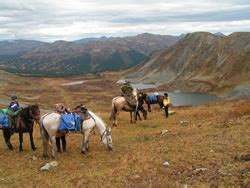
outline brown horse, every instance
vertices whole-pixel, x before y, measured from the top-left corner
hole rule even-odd
[[[29,133],[30,139],[31,147],[33,151],[36,150],[33,139],[33,131],[34,121],[39,122],[40,118],[40,111],[38,105],[34,105],[23,108],[18,114],[19,118],[18,125],[16,125],[17,128],[19,128],[15,131],[19,133],[19,151],[23,151],[22,142],[23,144],[23,133]],[[3,134],[5,141],[7,145],[10,150],[13,150],[13,147],[10,141],[10,139],[13,133],[14,132],[12,128],[4,128],[3,126]]]
[[[113,123],[113,126],[117,126],[117,113],[121,111],[131,112],[130,113],[130,122],[132,123],[136,123],[138,112],[139,111],[141,111],[145,120],[147,119],[147,112],[142,105],[138,104],[138,107],[129,105],[128,101],[124,98],[126,97],[119,96],[112,99],[112,107],[110,119]],[[134,118],[133,120],[133,116],[134,114]],[[138,99],[139,101],[141,100],[139,99]],[[140,116],[139,117],[140,119]]]
[[[154,98],[152,94],[151,96],[146,94],[147,93],[139,92],[138,95],[141,96],[147,105],[148,107],[148,111],[151,112],[151,106],[149,105],[153,104],[157,104],[161,107],[159,108],[163,108],[164,104],[163,105],[164,96],[162,95],[155,95]],[[153,98],[156,100],[151,99]]]

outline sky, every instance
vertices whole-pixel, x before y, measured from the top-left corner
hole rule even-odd
[[[250,31],[250,0],[156,0],[0,0],[0,40],[14,40],[18,39],[33,40],[37,40],[51,42],[58,40],[62,40],[71,41],[83,38],[107,36],[108,37],[117,37],[132,36],[143,33],[148,33],[166,35],[179,35],[185,33],[200,31],[207,31],[212,33],[221,32],[227,35],[233,32]]]

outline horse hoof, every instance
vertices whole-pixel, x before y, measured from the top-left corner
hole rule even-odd
[[[38,148],[35,147],[33,147],[32,150],[34,151]]]
[[[82,154],[87,155],[87,152],[85,151],[81,151]]]
[[[46,154],[43,154],[43,158],[47,158],[46,159],[50,157]]]
[[[12,145],[8,145],[9,150],[13,151],[11,150],[13,150],[13,146]]]

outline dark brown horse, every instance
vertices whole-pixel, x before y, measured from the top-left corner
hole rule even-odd
[[[38,105],[32,105],[22,109],[18,114],[19,118],[18,125],[15,126],[19,129],[17,129],[14,131],[19,133],[19,151],[22,151],[23,149],[22,145],[23,141],[23,133],[29,133],[30,139],[31,147],[33,151],[36,150],[33,139],[33,131],[34,121],[39,122],[40,118],[40,111]],[[3,128],[3,134],[5,141],[7,145],[10,150],[13,150],[13,147],[10,141],[10,139],[12,135],[14,132],[12,128]]]
[[[162,95],[153,95],[155,96],[151,95],[152,96],[145,94],[147,93],[139,92],[138,95],[141,96],[147,105],[148,107],[148,111],[151,112],[151,106],[149,105],[153,104],[157,104],[161,107],[159,108],[163,108],[164,106],[163,102],[164,98],[164,96]]]

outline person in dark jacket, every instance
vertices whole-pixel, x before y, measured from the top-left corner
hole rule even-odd
[[[9,127],[12,128],[17,129],[19,124],[19,118],[18,114],[21,109],[22,109],[19,104],[18,99],[19,98],[15,95],[14,95],[12,96],[11,97],[11,101],[8,108],[9,108]]]
[[[122,96],[125,97],[125,98],[128,102],[130,105],[135,106],[136,104],[136,100],[134,96],[133,95],[133,88],[130,83],[130,82],[126,80],[124,84],[121,86]]]

